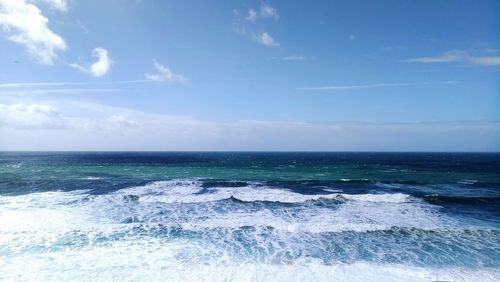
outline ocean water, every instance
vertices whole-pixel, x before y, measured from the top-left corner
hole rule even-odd
[[[0,156],[0,281],[166,281],[500,281],[500,154],[359,153],[25,153],[2,152]]]

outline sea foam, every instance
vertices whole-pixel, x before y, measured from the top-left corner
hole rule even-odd
[[[399,193],[389,194],[365,194],[357,195],[341,193],[317,194],[312,195],[308,194],[302,194],[283,189],[254,186],[250,185],[245,187],[219,187],[207,188],[204,194],[201,181],[158,181],[144,186],[129,188],[120,190],[116,193],[121,195],[132,194],[140,196],[141,201],[159,201],[167,203],[191,203],[217,201],[231,198],[232,197],[245,202],[262,201],[288,203],[302,203],[307,201],[320,200],[331,200],[344,201],[348,200],[366,202],[379,202],[402,203],[413,200],[411,196]]]
[[[210,260],[203,259],[205,255],[213,251],[201,245],[187,242],[178,242],[166,243],[156,240],[147,241],[119,241],[110,246],[94,246],[71,252],[61,251],[48,253],[23,255],[0,260],[0,268],[3,274],[3,279],[21,281],[45,281],[49,280],[70,281],[115,281],[119,280],[134,281],[300,281],[386,281],[496,281],[500,275],[499,269],[488,268],[468,269],[460,267],[450,267],[440,268],[407,266],[402,264],[384,264],[361,262],[346,264],[328,265],[317,259],[302,259],[286,264],[258,263],[247,261],[233,261],[222,252],[218,252],[219,256],[215,258],[210,256]],[[192,258],[197,253],[197,259]]]
[[[404,194],[301,194],[288,190],[255,185],[240,187],[203,187],[203,182],[196,180],[157,181],[143,186],[127,188],[105,194],[93,195],[86,190],[63,192],[45,192],[14,196],[0,196],[0,270],[6,280],[157,280],[161,279],[218,281],[223,280],[252,281],[327,281],[335,277],[340,280],[363,281],[369,280],[392,281],[465,280],[470,279],[488,281],[498,279],[498,271],[491,268],[468,269],[452,266],[456,259],[453,252],[435,250],[440,255],[434,262],[450,266],[446,268],[418,267],[419,262],[428,262],[433,258],[418,252],[418,243],[429,242],[425,247],[446,248],[452,243],[455,248],[463,248],[468,257],[481,257],[481,262],[495,263],[480,251],[494,248],[498,235],[492,232],[489,240],[473,240],[476,236],[463,231],[453,233],[447,231],[462,230],[460,223],[440,212],[438,207]],[[398,243],[399,236],[407,236],[408,244]],[[384,250],[392,256],[387,264]],[[401,264],[412,260],[414,266]],[[356,250],[355,245],[361,246],[364,250]]]

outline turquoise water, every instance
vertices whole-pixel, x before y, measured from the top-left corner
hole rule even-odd
[[[500,278],[500,154],[317,153],[0,153],[0,272],[5,280],[148,280],[265,281],[368,280],[392,281],[473,280],[494,281]]]

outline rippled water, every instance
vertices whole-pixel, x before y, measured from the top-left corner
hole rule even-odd
[[[368,280],[393,281],[471,280],[496,281],[500,279],[500,154],[486,154],[247,153],[0,153],[0,280],[116,280],[295,281]]]

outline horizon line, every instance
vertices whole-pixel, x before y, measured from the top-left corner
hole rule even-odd
[[[487,153],[500,154],[500,151],[428,151],[388,151],[386,150],[374,151],[366,150],[368,151],[337,150],[339,151],[331,150],[266,150],[229,150],[225,151],[221,150],[0,150],[0,153],[439,153],[444,153],[448,154],[459,153],[469,153],[474,154]]]

